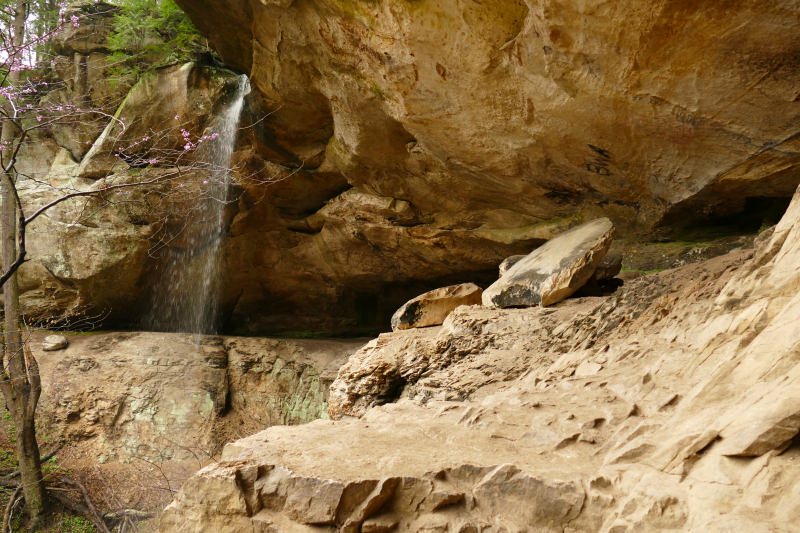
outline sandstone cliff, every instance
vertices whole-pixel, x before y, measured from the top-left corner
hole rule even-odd
[[[567,300],[551,308],[491,310],[477,306],[460,306],[441,327],[386,333],[351,357],[332,386],[329,413],[340,421],[319,421],[297,428],[273,428],[226,446],[221,462],[203,469],[188,482],[161,518],[161,533],[265,531],[504,531],[599,531],[606,533],[645,531],[795,531],[800,514],[800,421],[798,348],[800,301],[800,191],[780,223],[760,236],[753,249],[639,279],[611,297]]]
[[[264,298],[276,299],[308,327],[326,327],[297,295],[297,268],[317,288],[312,297],[331,314],[352,318],[336,321],[340,327],[366,326],[365,314],[373,314],[382,322],[405,300],[429,289],[459,282],[483,280],[512,249],[521,254],[575,221],[610,216],[622,235],[659,233],[688,222],[728,216],[759,204],[754,198],[790,197],[798,183],[798,99],[796,2],[666,2],[662,1],[578,2],[570,0],[461,2],[429,0],[286,0],[198,2],[178,0],[200,29],[211,38],[225,61],[249,74],[264,108],[273,112],[263,124],[261,156],[292,169],[301,166],[306,184],[293,180],[291,192],[303,197],[310,188],[330,203],[280,209],[277,224],[301,233],[279,237],[274,225],[266,235],[235,236],[229,250],[240,249],[239,239],[266,245],[269,253],[246,256],[255,265],[248,280],[231,279],[232,287],[246,287],[232,314],[235,322],[253,331],[283,324],[287,317],[267,317],[259,303]],[[288,282],[282,287],[260,281],[266,271]],[[419,285],[404,298],[392,294],[411,282]],[[241,221],[256,220],[257,207]],[[342,195],[334,184],[355,189]]]
[[[524,253],[579,222],[608,215],[623,237],[659,236],[696,222],[751,218],[753,223],[739,232],[754,232],[773,208],[780,212],[800,180],[796,133],[799,121],[797,2],[673,2],[653,1],[594,2],[513,0],[507,2],[288,0],[198,2],[180,0],[196,24],[211,39],[227,64],[250,75],[254,90],[248,98],[236,155],[240,200],[231,207],[222,248],[223,308],[227,330],[249,334],[282,331],[373,332],[388,330],[390,317],[403,302],[428,290],[465,281],[487,286],[504,257]],[[111,234],[101,227],[76,228],[69,247],[93,251],[76,257],[58,256],[30,266],[25,283],[31,313],[53,314],[52,304],[111,310],[108,324],[140,325],[161,259],[148,255],[156,230],[145,220],[123,217]],[[147,93],[164,106],[138,106],[130,118],[146,125],[164,124],[177,106],[199,132],[229,96],[231,73],[197,65],[187,72],[178,64],[163,71]],[[105,81],[103,36],[108,24],[100,20],[98,31],[64,41],[57,71],[68,87],[58,97],[66,101],[85,87],[101,101],[121,103],[128,87],[113,88]],[[93,173],[85,154],[106,126],[102,120],[71,142],[55,131],[30,149],[29,169],[43,176],[54,167],[81,163],[80,177],[90,186]],[[48,228],[47,234],[61,238],[66,228]],[[125,280],[122,290],[111,290],[118,275]],[[52,239],[38,249],[51,254]]]

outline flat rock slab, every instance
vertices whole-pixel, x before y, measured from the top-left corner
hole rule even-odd
[[[437,325],[441,325],[449,314],[460,305],[480,305],[483,290],[475,284],[469,283],[444,287],[425,293],[411,300],[398,309],[391,319],[391,324],[393,331],[404,329],[417,328]]]
[[[611,245],[616,230],[608,218],[600,218],[570,229],[541,246],[519,261],[483,293],[482,300],[484,306],[495,308],[502,308],[515,306],[552,305],[568,297],[588,281]]]

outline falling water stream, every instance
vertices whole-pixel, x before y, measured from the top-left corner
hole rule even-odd
[[[145,319],[145,329],[160,331],[173,331],[197,334],[216,334],[219,327],[220,247],[225,231],[225,210],[228,200],[230,186],[230,162],[236,141],[238,126],[245,96],[251,91],[248,78],[242,74],[233,100],[214,121],[213,130],[220,135],[208,143],[204,156],[205,162],[210,171],[210,176],[202,198],[198,198],[198,204],[190,213],[184,232],[183,246],[165,248],[165,261],[151,301],[150,313]]]

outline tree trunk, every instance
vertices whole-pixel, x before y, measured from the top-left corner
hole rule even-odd
[[[30,351],[24,346],[21,329],[18,279],[16,273],[11,276],[3,287],[4,299],[3,303],[5,334],[3,339],[4,357],[0,386],[17,431],[17,452],[26,506],[33,530],[40,522],[44,513],[46,496],[35,429],[35,412],[41,392],[41,383],[37,364]],[[14,192],[15,182],[14,168],[5,168],[1,174],[0,239],[3,267],[8,268],[17,257],[17,206]],[[17,0],[15,6],[13,47],[20,56],[24,45],[24,32],[27,15],[26,0]],[[15,134],[14,124],[9,120],[4,120],[0,137],[13,145]],[[20,86],[20,73],[11,71],[8,80],[12,86]]]

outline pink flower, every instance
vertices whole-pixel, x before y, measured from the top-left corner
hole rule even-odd
[[[149,164],[154,165],[158,163],[158,160],[156,159],[150,159],[149,162]]]
[[[36,121],[41,122],[43,118],[44,117],[40,115],[35,118],[38,120]]]

